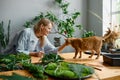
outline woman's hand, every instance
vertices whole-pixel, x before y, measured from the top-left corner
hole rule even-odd
[[[36,57],[42,57],[44,53],[45,52],[41,51],[37,53],[36,52]]]
[[[43,56],[44,52],[42,51],[38,52],[32,52],[31,51],[30,56],[41,57]]]

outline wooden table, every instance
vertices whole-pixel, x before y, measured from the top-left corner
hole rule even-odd
[[[62,54],[60,55],[66,59],[66,61],[71,62],[84,64],[88,64],[93,66],[97,68],[99,68],[97,69],[96,68],[95,70],[95,74],[92,74],[94,75],[90,78],[86,79],[87,80],[114,80],[112,79],[116,80],[120,80],[120,66],[116,67],[111,66],[104,63],[103,62],[103,58],[101,55],[100,58],[96,60],[95,57],[96,59],[96,55],[93,56],[92,59],[88,58],[89,54],[82,54],[82,58],[80,60],[79,58],[73,59],[72,58],[74,55],[74,53],[65,53],[67,54]],[[99,70],[97,70],[99,69],[101,69],[101,71]]]
[[[89,66],[91,66],[95,68],[95,74],[92,74],[94,75],[89,78],[85,80],[120,80],[120,66],[116,67],[108,65],[104,63],[103,64],[103,59],[101,55],[100,58],[96,60],[95,58],[97,56],[95,55],[91,58],[93,59],[88,58],[89,54],[82,54],[82,58],[80,60],[79,58],[73,59],[74,53],[61,53],[60,56],[66,59],[64,60],[68,62],[78,63],[85,64]],[[6,75],[10,75],[13,73],[11,72],[15,72],[21,75],[28,76],[33,76],[25,70],[15,70],[17,71],[10,71],[4,72],[0,72],[0,75],[4,75],[2,74]],[[38,57],[32,57],[32,63],[37,63],[39,59]],[[51,78],[50,78],[47,80],[56,80]]]

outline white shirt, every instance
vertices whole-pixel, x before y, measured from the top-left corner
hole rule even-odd
[[[50,42],[46,36],[45,37],[45,43],[43,47],[41,49],[40,44],[40,42],[38,38],[36,36],[34,32],[34,29],[32,28],[26,28],[22,31],[24,32],[20,35],[18,42],[17,49],[16,48],[17,52],[22,52],[26,54],[29,54],[31,52],[35,52],[44,51],[46,53],[57,53],[57,48],[54,47]]]

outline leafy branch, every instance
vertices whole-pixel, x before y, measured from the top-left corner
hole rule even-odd
[[[37,17],[36,15],[35,18],[34,18],[30,21],[25,21],[27,22],[23,25],[26,27],[30,27],[30,25],[33,25],[37,22],[42,18],[47,18],[54,22],[56,24],[54,25],[58,27],[55,28],[54,26],[54,31],[52,32],[53,34],[57,33],[64,36],[65,37],[73,37],[73,33],[75,32],[75,29],[73,28],[77,27],[80,31],[81,29],[82,28],[80,24],[76,24],[75,22],[78,17],[80,16],[80,12],[76,12],[69,14],[67,9],[69,5],[69,3],[64,1],[65,0],[55,0],[55,1],[61,9],[64,15],[65,15],[64,19],[62,19],[58,18],[55,14],[50,11],[45,13],[41,12],[40,13]]]

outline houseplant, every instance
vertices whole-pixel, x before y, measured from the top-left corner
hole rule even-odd
[[[85,29],[83,35],[82,33],[82,38],[93,36],[95,36],[96,35],[94,31],[87,31]]]
[[[7,34],[5,33],[4,28],[4,24],[3,20],[0,24],[0,52],[2,52],[2,50],[6,48],[9,43],[10,32],[10,28],[11,20],[9,20],[7,30]]]
[[[54,34],[58,33],[58,34],[62,35],[67,38],[69,37],[73,37],[74,35],[73,34],[75,31],[75,27],[79,27],[78,28],[80,31],[81,29],[82,28],[80,24],[77,25],[75,22],[78,17],[80,14],[80,12],[69,13],[69,11],[67,9],[70,3],[66,2],[68,1],[62,0],[53,0],[55,1],[55,5],[57,5],[61,8],[62,12],[61,14],[65,16],[64,19],[62,19],[58,18],[55,14],[50,11],[49,11],[45,13],[41,12],[38,16],[34,16],[36,17],[34,18],[30,21],[25,21],[27,22],[23,25],[26,27],[30,27],[30,25],[32,25],[36,23],[36,22],[42,18],[44,18],[44,17],[49,19],[54,22],[56,27],[54,27],[54,33],[53,31]]]

